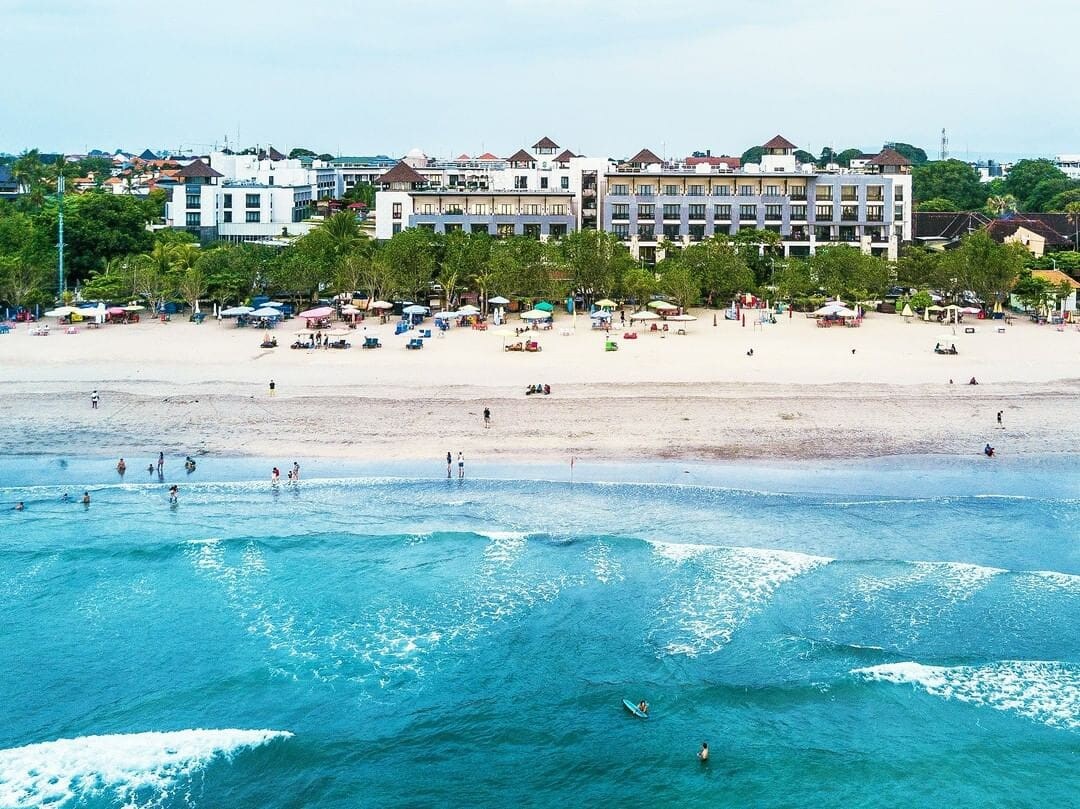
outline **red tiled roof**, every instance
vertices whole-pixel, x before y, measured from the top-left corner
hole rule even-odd
[[[797,147],[789,141],[780,135],[776,135],[776,136],[761,146],[766,149],[796,149]]]
[[[535,162],[535,157],[525,150],[521,149],[506,160],[512,163],[529,162]]]
[[[460,162],[463,161],[467,161],[471,160],[470,156],[467,154],[463,153],[456,158],[456,160]]]
[[[546,149],[559,149],[558,145],[553,141],[549,137],[545,136],[538,141],[532,148],[537,149],[545,148]]]
[[[568,149],[567,149],[555,158],[555,162],[567,162],[571,159],[577,157],[577,156]]]
[[[426,182],[425,178],[403,161],[399,161],[394,167],[378,178],[377,182],[381,184],[402,183],[421,183]]]
[[[871,159],[867,161],[867,165],[882,166],[911,166],[911,161],[892,149],[884,149],[883,151]]]
[[[202,161],[197,159],[177,173],[177,177],[192,178],[208,178],[221,177],[225,176]]]
[[[687,157],[684,162],[689,166],[701,164],[706,164],[713,166],[725,165],[733,169],[741,167],[741,159],[737,157],[719,156],[707,156],[705,157]]]
[[[650,150],[645,148],[640,151],[633,157],[626,161],[630,163],[647,164],[661,164],[664,162]]]
[[[478,160],[498,160],[499,158],[495,155],[489,152],[485,152],[485,153],[481,155],[476,158]]]

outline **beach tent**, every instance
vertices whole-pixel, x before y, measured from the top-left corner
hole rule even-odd
[[[466,304],[458,308],[459,313],[463,315],[475,315],[480,313],[480,308],[470,304]]]
[[[329,307],[317,307],[300,313],[299,313],[298,317],[309,319],[315,319],[326,318],[333,314],[333,309]]]
[[[250,314],[255,311],[253,307],[245,306],[239,306],[221,310],[219,314],[223,317],[233,317]],[[113,313],[111,309],[109,313]]]
[[[848,308],[842,304],[834,302],[826,304],[812,313],[814,316],[821,317],[855,317],[857,313],[853,310]]]
[[[521,319],[530,321],[535,320],[546,320],[552,318],[552,312],[543,310],[537,308],[526,312],[521,315]]]
[[[264,306],[249,313],[252,317],[267,318],[278,318],[282,317],[282,313],[278,310],[272,307],[268,307]]]
[[[642,320],[653,320],[658,319],[661,317],[655,312],[644,310],[630,314],[629,318],[631,321]]]
[[[446,320],[456,318],[460,316],[459,312],[455,311],[439,311],[434,314],[434,319],[441,319]]]
[[[648,304],[648,307],[660,311],[669,311],[678,309],[678,306],[665,301],[660,300],[658,301],[653,301]]]
[[[924,322],[929,322],[930,318],[930,312],[935,311],[943,311],[943,307],[935,305],[927,306],[924,312]]]
[[[962,308],[955,304],[950,304],[950,305],[943,307],[942,310],[948,313],[947,319],[952,322],[957,322],[959,314],[963,311]]]
[[[429,310],[428,308],[417,304],[413,304],[403,308],[403,313],[409,315],[414,315],[418,314],[423,315],[427,314]]]

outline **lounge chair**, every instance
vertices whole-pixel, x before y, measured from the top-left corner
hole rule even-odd
[[[525,345],[525,351],[530,353],[540,352],[543,348],[535,341],[528,341]]]
[[[617,351],[619,347],[617,343],[611,340],[605,341],[605,351]]]
[[[362,346],[363,349],[374,349],[381,348],[382,345],[378,338],[374,337],[366,337]]]
[[[422,339],[418,338],[411,338],[406,345],[407,350],[415,350],[422,349],[424,345]]]

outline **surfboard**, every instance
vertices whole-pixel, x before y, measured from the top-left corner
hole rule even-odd
[[[627,699],[623,699],[623,703],[627,710],[636,716],[644,719],[648,718],[648,715],[638,709],[637,704]]]

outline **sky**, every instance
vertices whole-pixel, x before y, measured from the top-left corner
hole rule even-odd
[[[966,158],[1080,153],[1080,74],[1074,49],[1080,27],[1080,4],[1072,0],[958,0],[806,1],[644,0],[397,0],[393,2],[250,0],[0,0],[5,79],[0,84],[0,152],[59,151],[170,149],[203,152],[217,146],[273,145],[284,151],[300,146],[341,155],[402,154],[414,147],[441,158],[490,151],[504,157],[546,135],[579,154],[625,158],[645,146],[666,157],[684,156],[697,149],[735,155],[778,134],[817,154],[825,146],[876,151],[886,141],[914,142],[936,158],[943,126],[948,131],[950,156]]]

